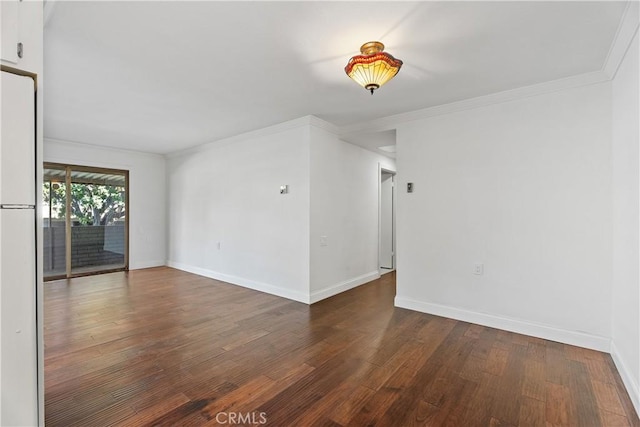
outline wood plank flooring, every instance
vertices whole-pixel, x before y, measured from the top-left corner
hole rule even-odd
[[[378,280],[310,306],[168,268],[156,268],[45,283],[45,414],[47,426],[145,426],[256,425],[279,426],[517,426],[640,426],[611,358],[607,354],[394,307],[395,277],[393,272]]]

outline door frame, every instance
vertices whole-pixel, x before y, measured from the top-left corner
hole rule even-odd
[[[377,249],[378,267],[378,271],[380,275],[396,270],[397,266],[396,239],[396,196],[395,192],[396,188],[396,180],[397,172],[387,168],[378,163],[378,172],[377,176],[378,184],[378,245]],[[382,174],[384,173],[391,174],[393,182],[392,203],[392,269],[381,268],[381,261],[380,252],[382,240]]]
[[[66,194],[70,194],[71,175],[71,171],[88,172],[123,175],[125,178],[125,205],[126,213],[125,217],[124,256],[124,265],[123,267],[87,272],[72,273],[71,264],[71,211],[70,207],[71,201],[68,196],[65,201],[66,205],[65,228],[65,247],[66,253],[65,257],[66,261],[65,274],[52,276],[43,277],[43,281],[48,281],[108,273],[129,270],[129,226],[130,222],[129,183],[129,170],[99,167],[52,162],[43,162],[43,169],[51,168],[65,171],[65,184],[67,188]]]

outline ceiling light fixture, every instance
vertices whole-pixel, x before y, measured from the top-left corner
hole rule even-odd
[[[372,41],[362,45],[360,49],[362,55],[357,55],[351,58],[344,70],[348,76],[366,89],[371,91],[371,95],[377,89],[393,78],[398,72],[403,64],[401,60],[396,59],[391,55],[383,51],[385,46],[380,42]]]

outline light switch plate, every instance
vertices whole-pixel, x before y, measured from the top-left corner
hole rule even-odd
[[[474,269],[473,273],[476,275],[481,275],[483,274],[484,266],[482,263],[475,263],[474,265]]]

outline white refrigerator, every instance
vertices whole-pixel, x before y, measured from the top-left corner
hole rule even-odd
[[[1,103],[0,173],[0,386],[1,393],[0,406],[0,426],[38,425],[37,402],[38,385],[37,364],[36,288],[36,212],[35,115],[35,86],[32,78],[11,73],[3,70],[0,88]]]

